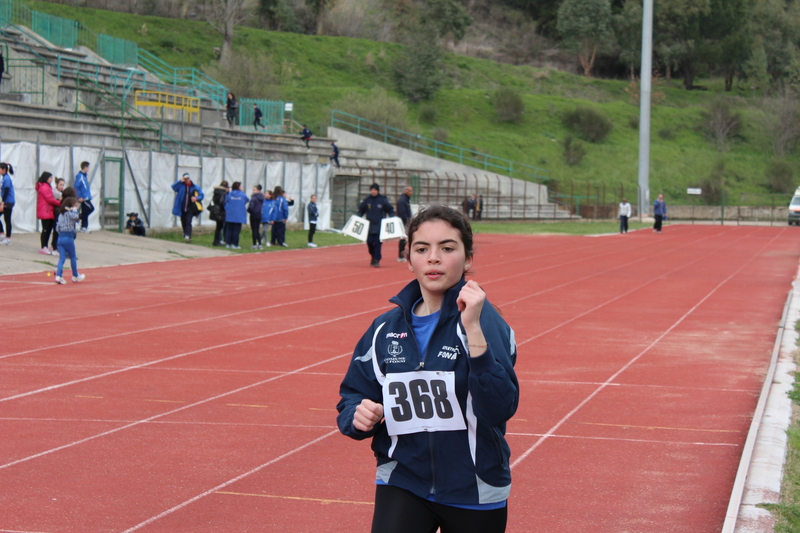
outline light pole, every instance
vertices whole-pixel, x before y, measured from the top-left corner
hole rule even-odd
[[[644,0],[643,5],[642,40],[641,66],[640,75],[641,82],[640,103],[639,138],[639,157],[638,180],[639,195],[638,204],[640,220],[645,210],[649,209],[650,198],[649,179],[650,141],[650,118],[651,96],[652,64],[652,36],[653,0]]]

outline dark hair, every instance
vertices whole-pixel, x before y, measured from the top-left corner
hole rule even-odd
[[[58,178],[55,178],[56,187],[59,183],[64,182],[65,182],[65,179],[63,178],[57,177]]]
[[[8,174],[13,175],[14,175],[14,170],[12,165],[8,163],[4,162],[0,163],[0,169],[5,170]]]
[[[38,177],[37,183],[47,183],[49,179],[53,176],[50,172],[44,171],[41,175],[39,179]]]
[[[279,185],[277,186],[276,186],[273,192],[273,198],[277,198],[277,197],[282,195],[284,191],[280,185]]]
[[[234,190],[240,190],[241,186],[241,182],[237,181],[234,181],[231,187]]]
[[[82,161],[80,165],[81,170],[83,170],[85,168],[90,166],[90,163],[86,161]]]
[[[77,193],[73,186],[72,188],[70,185],[70,187],[66,187],[62,192],[62,201],[67,198],[72,197],[76,198],[77,200]]]
[[[220,187],[228,188],[229,186],[228,182],[226,180],[222,180],[220,184]]]
[[[61,206],[59,208],[59,213],[62,214],[66,212],[68,207],[74,207],[78,202],[77,198],[73,197],[68,197],[66,198],[62,198],[61,202]]]
[[[406,234],[407,232],[408,249],[410,249],[413,239],[414,234],[422,224],[426,222],[439,220],[448,224],[459,232],[464,248],[466,258],[470,258],[474,255],[473,244],[473,232],[470,223],[463,214],[447,206],[441,205],[431,205],[420,210],[410,221],[407,227]]]
[[[262,191],[262,186],[260,184],[256,184],[254,187],[257,189],[255,190]]]

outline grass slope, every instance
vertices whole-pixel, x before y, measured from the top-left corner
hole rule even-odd
[[[434,122],[423,125],[419,120],[420,109],[429,103],[409,105],[409,118],[419,133],[432,138],[434,128],[447,130],[450,143],[527,164],[547,168],[562,190],[586,188],[586,182],[635,197],[637,180],[639,131],[630,125],[639,115],[638,106],[626,91],[629,81],[593,79],[550,70],[502,64],[448,53],[444,62],[448,81],[432,102],[437,111]],[[728,96],[735,97],[746,123],[738,141],[724,154],[716,152],[698,131],[704,103],[722,93],[720,80],[700,80],[709,91],[684,91],[676,81],[653,88],[664,95],[652,108],[650,184],[652,193],[663,192],[674,202],[686,201],[685,188],[694,187],[723,159],[726,167],[725,184],[729,197],[738,193],[766,193],[764,174],[770,160],[768,142],[761,130],[755,97],[738,89]],[[391,61],[402,51],[400,45],[353,39],[274,32],[238,27],[235,42],[238,51],[271,56],[281,98],[295,103],[295,116],[321,134],[329,121],[332,102],[353,91],[364,93],[379,85],[392,91]],[[221,45],[221,37],[204,21],[163,19],[33,1],[33,9],[80,21],[92,30],[131,40],[174,66],[201,68],[214,60],[214,48]],[[611,119],[615,128],[604,142],[597,144],[585,143],[587,155],[579,165],[570,166],[565,163],[560,142],[570,133],[560,122],[561,113],[581,104],[594,106]],[[502,86],[513,87],[522,94],[527,109],[520,125],[498,123],[492,102],[493,91]],[[795,154],[788,161],[796,167],[799,159]]]

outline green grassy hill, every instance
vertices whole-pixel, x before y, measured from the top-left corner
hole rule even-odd
[[[427,125],[419,121],[420,109],[430,102],[409,106],[409,119],[419,133],[432,138],[435,127],[447,131],[452,144],[520,162],[547,168],[563,190],[586,188],[587,182],[616,192],[624,188],[628,196],[635,197],[638,167],[638,106],[626,92],[627,81],[592,79],[550,70],[513,66],[451,54],[446,57],[447,84],[435,97],[436,119]],[[721,80],[697,80],[710,90],[689,92],[680,88],[679,80],[653,89],[665,95],[652,108],[651,191],[676,199],[683,197],[686,188],[696,186],[723,159],[725,164],[725,185],[727,193],[766,193],[764,174],[770,160],[770,146],[762,130],[756,98],[744,92],[730,95],[744,118],[744,126],[737,142],[724,154],[717,152],[698,130],[705,103],[723,93]],[[295,117],[319,132],[329,123],[331,104],[353,90],[365,93],[377,85],[393,91],[391,64],[401,49],[399,45],[355,39],[303,35],[238,28],[235,43],[237,51],[271,57],[278,85],[270,90],[285,100],[295,102]],[[40,2],[33,2],[34,9],[77,20],[93,30],[137,42],[143,48],[175,66],[200,68],[214,61],[214,48],[221,46],[221,38],[206,22],[147,17]],[[561,141],[571,132],[561,124],[561,113],[581,104],[593,106],[613,121],[614,129],[604,142],[598,144],[584,143],[588,154],[578,166],[568,166],[564,161]],[[504,85],[521,92],[527,109],[520,125],[497,122],[492,99],[493,92]],[[795,154],[788,161],[795,168],[799,160]]]

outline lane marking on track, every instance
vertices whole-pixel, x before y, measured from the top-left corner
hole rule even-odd
[[[69,443],[0,465],[0,470],[63,450],[109,435],[180,412],[244,391],[257,387],[270,382],[300,373],[307,369],[353,355],[349,352],[342,354],[282,374],[223,393],[162,413],[115,428]],[[338,430],[331,433],[336,433]]]
[[[227,406],[241,407],[262,408],[267,408],[270,406],[264,405],[260,405],[240,404],[224,404]]]
[[[329,424],[322,425],[298,424],[258,423],[217,422],[199,421],[182,421],[147,420],[145,424],[166,425],[218,426],[255,427],[255,428],[270,427],[304,429],[320,429],[325,430],[332,428]],[[0,417],[0,421],[48,422],[91,423],[100,423],[129,424],[137,421],[129,420],[107,419],[80,419],[58,418],[5,417]]]
[[[280,331],[275,331],[267,334],[251,337],[217,345],[209,346],[199,349],[185,352],[164,358],[123,368],[54,385],[11,396],[0,398],[0,403],[48,391],[121,373],[154,365],[160,363],[214,350],[238,345],[279,335],[303,330],[367,314],[372,314],[386,309],[386,307],[380,307],[356,313]],[[313,364],[307,368],[317,366]],[[285,374],[280,374],[279,377]]]
[[[140,529],[211,494],[213,494],[273,464],[278,462],[334,435],[339,433],[338,429],[327,433],[300,446],[253,469],[227,481],[192,498],[142,522],[122,532],[127,533]]]
[[[611,441],[616,442],[648,443],[657,444],[689,445],[694,446],[712,446],[735,447],[741,447],[741,444],[731,443],[695,442],[673,441],[653,439],[641,439],[619,438],[608,437],[588,436],[560,435],[552,435],[548,438],[559,439],[584,440]],[[508,432],[506,436],[525,437],[545,437],[547,434],[531,433],[514,433]]]
[[[629,368],[640,359],[683,322],[722,287],[742,271],[747,266],[763,253],[763,252],[780,234],[774,237],[757,252],[746,261],[735,271],[719,283],[676,321],[638,354],[630,360],[578,404],[530,447],[517,458],[510,466],[514,468],[523,461],[540,446],[543,442],[549,438],[577,412]]]
[[[674,427],[656,426],[648,426],[625,424],[595,423],[589,422],[580,422],[568,421],[567,424],[579,425],[602,426],[639,429],[656,430],[682,431],[691,432],[727,433],[739,434],[743,431],[735,430],[711,429]]]
[[[143,399],[142,401],[148,402],[163,403],[178,403],[183,404],[187,403],[185,401],[175,400],[150,399]]]
[[[303,501],[318,502],[324,504],[345,504],[368,505],[374,505],[374,502],[370,501],[353,501],[328,499],[301,497],[262,494],[222,491],[218,491],[214,493],[216,494],[254,497]]]

